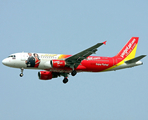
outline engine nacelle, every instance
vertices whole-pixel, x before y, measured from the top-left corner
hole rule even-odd
[[[50,80],[50,79],[58,77],[58,74],[48,71],[42,71],[38,72],[38,75],[39,79],[44,80]]]
[[[54,68],[58,68],[65,67],[66,63],[65,60],[51,60],[51,66]]]

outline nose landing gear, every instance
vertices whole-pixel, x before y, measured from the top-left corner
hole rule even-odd
[[[23,76],[23,72],[24,68],[21,68],[20,78],[21,77]]]

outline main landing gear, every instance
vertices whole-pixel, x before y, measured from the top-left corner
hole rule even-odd
[[[77,74],[76,70],[73,70],[71,73],[72,76],[75,76]]]
[[[63,82],[65,85],[68,81],[68,77],[67,79],[68,75],[69,74],[64,74],[63,76],[64,76]],[[72,76],[75,76],[77,73],[76,69],[75,71],[74,69],[71,73]]]
[[[68,74],[70,73],[62,73],[60,74],[64,77],[63,82],[65,85],[68,81]]]
[[[21,77],[23,76],[23,72],[24,68],[21,68],[20,78]]]
[[[65,85],[68,81],[68,78],[66,76],[63,80],[63,82]]]
[[[63,82],[65,85],[68,81],[68,73],[64,73],[60,75],[64,76]],[[76,69],[75,71],[74,69],[71,73],[72,76],[75,76],[77,73]]]

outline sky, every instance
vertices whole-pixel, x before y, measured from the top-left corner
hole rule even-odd
[[[148,49],[147,44],[148,46],[148,7],[147,9],[148,1],[146,0],[141,1],[137,0],[126,0],[122,1],[112,0],[69,0],[34,0],[30,1],[18,0],[0,0],[0,48],[1,54],[0,59],[1,61],[12,53],[23,52],[30,52],[62,54],[68,54],[72,55],[77,53],[100,42],[107,41],[107,45],[101,46],[96,53],[95,56],[106,56],[111,57],[117,54],[132,36],[139,37],[139,41],[136,56],[143,55],[147,55]],[[69,81],[66,85],[62,83],[63,77],[57,78],[47,81],[39,80],[37,74],[39,70],[24,70],[24,76],[21,78],[19,77],[20,69],[6,67],[1,62],[0,67],[1,74],[0,85],[0,120],[58,120],[104,120],[148,120],[148,73],[147,75],[148,67],[148,59],[146,56],[142,61],[143,65],[132,68],[125,69],[117,71],[100,73],[79,73],[74,77],[69,75]]]

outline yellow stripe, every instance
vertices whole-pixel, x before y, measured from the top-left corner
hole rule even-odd
[[[135,58],[136,51],[137,49],[137,45],[136,45],[132,52],[123,60],[129,60]]]

